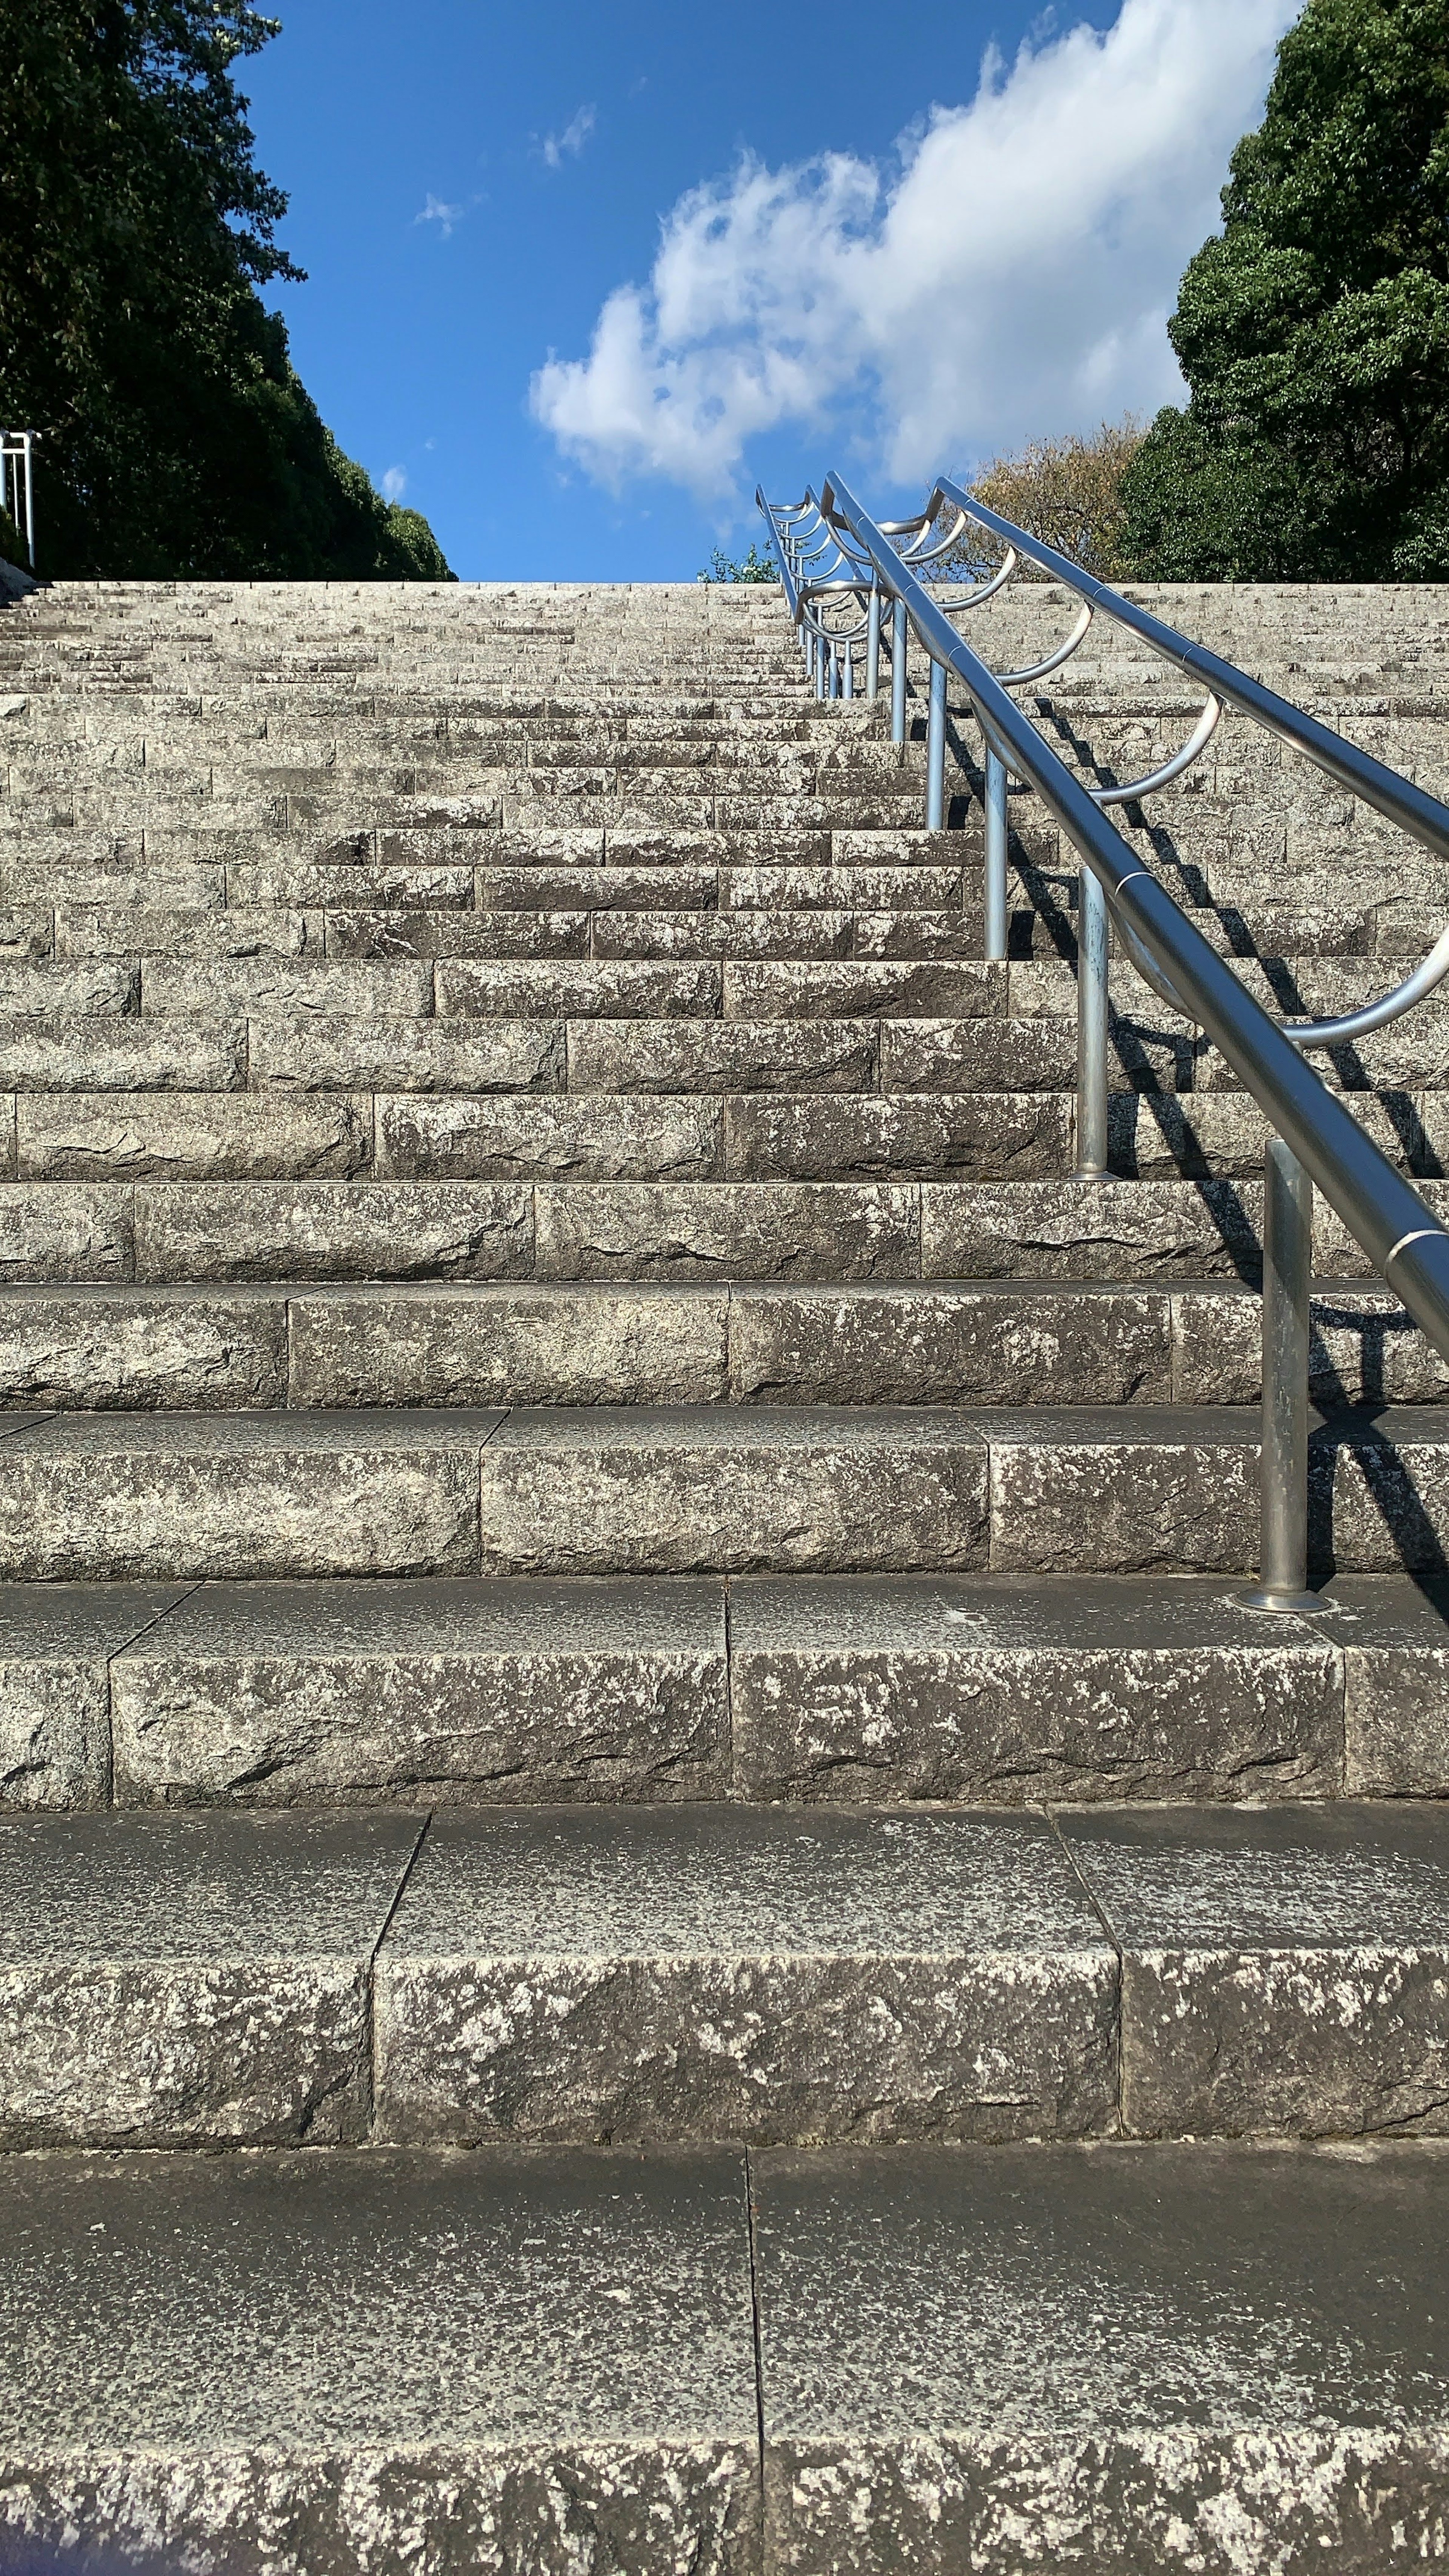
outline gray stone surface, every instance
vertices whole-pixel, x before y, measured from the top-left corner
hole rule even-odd
[[[1353,1426],[1351,1438],[1336,1437],[1332,1423],[1317,1435],[1310,1458],[1310,1544],[1320,1565],[1328,1569],[1394,1573],[1404,1569],[1437,1581],[1446,1570],[1446,1542],[1449,1538],[1449,1411],[1423,1404],[1401,1410],[1385,1408]]]
[[[438,1015],[491,1016],[527,1020],[547,1017],[666,1018],[719,1015],[721,968],[709,960],[683,964],[640,961],[447,959],[439,961],[435,971]]]
[[[706,1408],[514,1412],[482,1451],[481,1567],[492,1574],[964,1568],[984,1562],[987,1532],[986,1451],[967,1416],[886,1408],[712,1409]]]
[[[368,1968],[420,1832],[411,1818],[0,1816],[0,2139],[5,2146],[336,2141],[365,2135],[370,2106]]]
[[[440,1097],[416,1094],[377,1100],[377,1159],[380,1176],[394,1178],[494,1178],[526,1182],[551,1179],[696,1179],[712,1177],[723,1168],[722,1106],[711,1099],[639,1100],[611,1097]]]
[[[427,1018],[433,1009],[432,968],[427,962],[404,960],[382,963],[258,957],[252,959],[191,961],[147,958],[141,974],[143,1014],[232,1019],[314,1012],[328,1016]],[[78,1007],[57,1002],[53,1009]]]
[[[453,1286],[442,1290],[418,1285],[298,1294],[290,1303],[291,1373],[289,1400],[296,1405],[445,1405],[709,1402],[725,1395],[729,1297],[723,1288],[612,1285]],[[0,1347],[3,1352],[4,1298],[0,1295]]]
[[[127,1198],[126,1216],[134,1223],[134,1275],[147,1281],[287,1280],[407,1277],[515,1278],[532,1270],[534,1233],[532,1195],[525,1187],[492,1182],[374,1183],[300,1181],[283,1183],[141,1183]],[[55,1260],[68,1253],[72,1238],[92,1244],[111,1212],[76,1205]],[[113,1275],[100,1262],[131,1254],[130,1231],[113,1256],[104,1237],[87,1275]],[[0,1192],[0,1228],[7,1202]]]
[[[1073,1104],[1067,1095],[1038,1092],[1018,1095],[983,1091],[950,1096],[837,1097],[833,1096],[744,1097],[727,1101],[725,1112],[726,1170],[739,1177],[819,1179],[1032,1179],[1068,1173],[1072,1162]]]
[[[344,2151],[200,2158],[45,2156],[17,2165],[0,2214],[0,2291],[11,2326],[12,2363],[0,2388],[0,2557],[7,2566],[74,2554],[92,2563],[185,2564],[281,2576],[454,2576],[474,2567],[564,2576],[589,2568],[654,2576],[759,2576],[759,2478],[748,2227],[742,2159],[724,2154],[649,2158],[496,2153],[486,2158]]]
[[[259,1018],[248,1024],[250,1081],[257,1087],[295,1091],[440,1092],[448,1093],[553,1091],[563,1088],[564,1032],[559,1021],[468,1023],[425,1019],[405,1022],[302,1014],[291,1018]]]
[[[776,1090],[858,1093],[874,1089],[877,1045],[875,1028],[852,1020],[787,1023],[594,1021],[571,1023],[568,1034],[568,1078],[571,1091],[733,1093]]]
[[[1345,1785],[1350,1794],[1437,1797],[1449,1794],[1449,1597],[1441,1584],[1420,1585],[1384,1577],[1340,1576],[1326,1588],[1338,1611],[1333,1630],[1342,1650],[1345,1669]]]
[[[1074,1091],[1077,1077],[1075,1028],[1056,1020],[1015,1018],[1000,1020],[890,1020],[881,1027],[881,1089],[893,1093]],[[1142,1045],[1116,1025],[1116,1041],[1109,1054],[1109,1080],[1112,1090],[1185,1087],[1193,1066],[1189,1041]]]
[[[1342,1782],[1344,1683],[1336,1623],[1264,1621],[1211,1579],[1130,1580],[1076,1575],[1040,1578],[972,1575],[925,1581],[910,1576],[738,1581],[730,1594],[735,1777],[747,1797],[873,1802],[894,1798],[980,1799],[1007,1806],[1057,1799],[1231,1800],[1334,1795]]]
[[[0,1809],[62,1810],[102,1807],[110,1797],[112,1773],[108,1660],[184,1595],[182,1586],[97,1586],[0,1584]]]
[[[1435,2148],[1356,2151],[1103,2147],[763,2154],[754,2164],[769,2565],[781,2575],[1056,2576],[1065,2568],[1113,2569],[1123,2576],[1302,2576],[1326,2565],[1382,2570],[1437,2551],[1449,2457],[1449,2282],[1444,2253],[1449,2170]]]
[[[729,1729],[723,1584],[697,1581],[509,1583],[415,1578],[405,1582],[205,1584],[111,1666],[115,1798],[119,1804],[158,1805],[478,1800],[672,1798],[719,1794],[729,1785]]]
[[[1313,2135],[1449,2128],[1449,1816],[1434,1807],[1343,1802],[1324,1807],[1065,1816],[1061,1830],[1123,1956],[1122,2117],[1137,2135],[1290,2132]]]
[[[1337,1290],[1322,1286],[1313,1297],[1309,1390],[1315,1403],[1325,1406],[1443,1403],[1449,1394],[1449,1369],[1395,1297],[1386,1290],[1346,1284]],[[1255,1291],[1223,1288],[1207,1291],[1180,1290],[1173,1299],[1174,1379],[1178,1402],[1241,1405],[1261,1398],[1261,1304]]]
[[[1077,1402],[1082,1403],[1165,1403],[1173,1392],[1169,1304],[1162,1291],[1050,1291],[992,1283],[840,1287],[744,1288],[732,1295],[730,1314],[731,1393],[736,1400],[912,1404]]]
[[[0,1288],[0,1407],[175,1408],[205,1410],[271,1405],[285,1401],[287,1382],[287,1318],[284,1300],[269,1293],[183,1290],[166,1293],[100,1285],[75,1290]]]
[[[991,1448],[991,1565],[999,1571],[1111,1573],[1250,1571],[1257,1562],[1259,1410],[1130,1408],[1107,1410],[1042,1408],[974,1417]]]
[[[379,1956],[376,1991],[378,2125],[385,2136],[430,2143],[515,2136],[620,2143],[707,2136],[755,2139],[1073,2134],[1104,2127],[1115,2113],[1116,1959],[1047,1829],[1037,1820],[814,1814],[694,1807],[555,1816],[448,1817],[435,1823]]]
[[[920,1194],[914,1186],[873,1183],[732,1182],[707,1184],[539,1184],[534,1196],[538,1276],[559,1279],[753,1280],[911,1278],[920,1274]]]
[[[0,1573],[9,1578],[36,1579],[427,1573],[465,1572],[477,1568],[477,1454],[500,1417],[461,1410],[451,1413],[64,1414],[0,1440]]]
[[[17,1119],[17,1170],[22,1179],[103,1180],[147,1177],[260,1179],[351,1176],[366,1171],[372,1160],[372,1104],[369,1099],[340,1096],[317,1102],[226,1092],[207,1092],[153,1097],[77,1094],[44,1099],[24,1094]]]
[[[79,1027],[64,1019],[11,1018],[0,1023],[0,1089],[21,1093],[86,1092],[227,1092],[242,1088],[246,1074],[246,1024],[117,1020],[98,1025],[91,1019]]]
[[[1002,1013],[1006,1003],[1006,969],[978,961],[811,960],[773,962],[729,961],[723,969],[723,1014],[729,1019],[752,1020],[862,1016],[972,1019]]]
[[[111,1184],[33,1184],[13,1182],[0,1190],[0,1281],[100,1281],[129,1279],[135,1271],[134,1196],[130,1187]]]
[[[947,1279],[1036,1276],[1106,1282],[1191,1280],[1211,1276],[1256,1278],[1261,1262],[1261,1183],[1173,1181],[922,1183],[922,1274]]]

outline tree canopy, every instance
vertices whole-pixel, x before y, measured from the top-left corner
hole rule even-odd
[[[38,429],[37,530],[42,572],[77,576],[451,579],[425,519],[386,502],[332,438],[292,367],[282,319],[265,308],[258,288],[300,276],[274,238],[287,201],[259,171],[232,68],[276,33],[276,22],[231,0],[0,0],[7,80],[0,87],[0,407],[10,425]]]
[[[1169,331],[1192,396],[1187,409],[1160,412],[1125,480],[1126,550],[1141,574],[1162,579],[1440,579],[1449,577],[1449,0],[1312,0],[1282,41],[1261,127],[1237,145],[1223,199],[1224,228],[1188,265]]]

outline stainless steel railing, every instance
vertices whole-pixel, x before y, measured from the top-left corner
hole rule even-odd
[[[867,695],[878,686],[878,649],[889,602],[893,739],[904,742],[907,636],[913,636],[929,662],[926,821],[942,827],[947,674],[963,688],[985,741],[987,955],[1006,956],[1006,777],[1012,773],[1035,790],[1079,857],[1077,1180],[1094,1183],[1106,1175],[1109,916],[1128,955],[1173,1009],[1208,1033],[1274,1129],[1265,1160],[1262,1530],[1258,1607],[1299,1612],[1326,1607],[1307,1588],[1308,1357],[1312,1187],[1317,1186],[1443,1356],[1449,1359],[1449,1234],[1304,1059],[1303,1046],[1343,1041],[1409,1007],[1449,969],[1449,931],[1414,976],[1365,1014],[1285,1030],[1269,1017],[1109,821],[1106,806],[1150,793],[1183,770],[1207,742],[1222,704],[1232,704],[1299,748],[1342,785],[1449,859],[1449,808],[1142,610],[948,483],[937,486],[925,511],[909,522],[874,523],[836,474],[819,496],[782,510],[757,495],[810,673],[821,696],[851,696],[854,646],[865,634]],[[1184,751],[1131,786],[1089,790],[1035,729],[1008,691],[1061,666],[1102,607],[1207,686],[1208,702]],[[1059,651],[1026,671],[997,676],[963,639],[920,578],[920,566],[952,553],[971,519],[1007,544],[1004,564],[953,607],[969,609],[1001,587],[1024,554],[1083,595],[1087,609]],[[943,535],[937,525],[948,504],[958,517]]]
[[[0,431],[0,506],[8,511],[25,544],[29,568],[33,571],[35,564],[34,450],[39,434],[34,431]]]

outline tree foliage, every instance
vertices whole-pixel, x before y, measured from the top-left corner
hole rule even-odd
[[[755,584],[776,582],[780,576],[772,558],[757,552],[756,543],[752,540],[745,556],[736,559],[728,558],[719,547],[712,549],[710,566],[697,574],[697,580],[704,583],[736,583]]]
[[[1163,579],[1441,579],[1449,577],[1449,0],[1312,0],[1282,42],[1261,128],[1237,145],[1223,199],[1224,230],[1197,254],[1184,276],[1169,333],[1191,391],[1189,408],[1159,413],[1126,480],[1126,544],[1141,573]]]
[[[1016,454],[999,457],[976,472],[967,488],[990,509],[1068,555],[1096,577],[1108,581],[1120,579],[1131,567],[1125,548],[1124,477],[1143,440],[1140,424],[1130,416],[1115,424],[1104,423],[1091,437],[1072,435],[1032,442]],[[980,551],[979,537],[971,541],[973,557]],[[1028,561],[1022,569],[1030,576],[1034,569]]]
[[[38,429],[37,536],[43,572],[86,576],[452,578],[424,520],[387,504],[334,442],[292,368],[282,319],[264,308],[258,288],[299,275],[274,237],[287,201],[258,170],[232,68],[276,33],[276,23],[231,0],[0,0],[6,79],[0,87],[0,407],[11,424]]]

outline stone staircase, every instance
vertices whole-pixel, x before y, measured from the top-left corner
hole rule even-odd
[[[1032,799],[1014,795],[1010,958],[983,962],[978,739],[953,722],[949,831],[921,831],[922,741],[893,750],[884,706],[816,704],[773,590],[63,586],[0,613],[0,2361],[0,2570],[149,2566],[251,2576],[884,2576],[1111,2569],[1254,2576],[1440,2557],[1449,2498],[1449,1564],[1446,1370],[1319,1203],[1311,1504],[1323,1619],[1254,1614],[1262,1120],[1209,1047],[1116,964],[1112,1180],[1074,1183],[1074,873]],[[1393,983],[1449,914],[1449,875],[1232,718],[1202,764],[1124,827],[1253,989],[1287,1011],[1348,1008]],[[1245,590],[1163,594],[1163,612],[1443,794],[1449,786],[1449,593]],[[1190,729],[1192,693],[1101,626],[1036,701],[1043,730],[1097,781],[1141,773]],[[1322,1069],[1449,1215],[1449,1002],[1437,999]],[[999,668],[1046,653],[1069,621],[1062,593],[1035,584],[993,602],[972,633]]]

